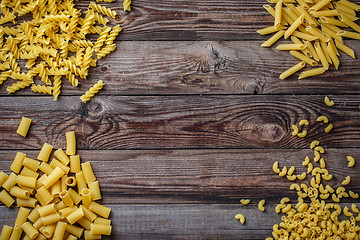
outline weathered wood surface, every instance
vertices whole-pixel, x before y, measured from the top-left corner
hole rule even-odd
[[[86,105],[82,104],[78,96],[64,98],[57,102],[53,102],[51,97],[0,97],[1,106],[0,149],[39,149],[45,141],[58,147],[65,147],[65,131],[75,130],[78,135],[78,149],[165,149],[204,148],[308,148],[308,144],[313,140],[318,139],[327,147],[360,147],[359,105],[360,101],[360,96],[330,96],[337,104],[332,107],[326,106],[323,100],[325,96],[311,96],[307,95],[293,96],[284,95],[266,96],[183,96],[98,96]],[[293,137],[291,133],[291,126],[304,118],[310,120],[311,126],[308,130],[308,137],[304,139]],[[15,132],[21,116],[25,116],[33,119],[33,125],[26,141]],[[326,115],[335,127],[329,134],[324,132],[325,124],[316,122],[316,118],[321,115]]]
[[[301,165],[306,155],[313,158],[313,151],[309,149],[289,150],[248,149],[244,150],[125,150],[79,151],[82,161],[91,161],[96,177],[100,180],[104,203],[113,205],[132,204],[189,204],[218,203],[237,204],[241,198],[250,198],[254,203],[264,198],[270,203],[278,203],[283,196],[291,196],[297,200],[297,194],[289,189],[292,182],[275,174],[272,170],[272,164],[278,160],[280,168],[296,166],[295,174],[300,174],[308,169]],[[349,175],[353,181],[346,188],[360,193],[359,180],[360,154],[357,149],[348,148],[344,149],[326,149],[326,153],[322,155],[326,162],[328,171],[335,176],[328,183],[334,187],[340,186],[345,177]],[[1,161],[0,169],[8,173],[10,165],[17,151],[0,151]],[[346,156],[352,155],[358,162],[353,168],[348,168]],[[38,151],[20,150],[30,157],[37,158]],[[295,181],[299,183],[309,183],[310,177],[303,181]],[[318,162],[313,165],[318,166]]]
[[[64,77],[60,97],[67,95],[81,95],[100,79],[106,83],[106,91],[101,91],[101,94],[110,95],[124,95],[195,94],[335,94],[358,93],[360,89],[359,80],[360,82],[359,59],[353,59],[342,53],[340,69],[336,71],[333,67],[323,75],[302,80],[297,80],[298,73],[286,80],[282,80],[278,78],[282,72],[296,64],[298,60],[291,56],[288,51],[279,51],[274,48],[260,48],[261,41],[237,41],[223,42],[203,41],[199,42],[169,41],[164,42],[150,41],[145,42],[133,41],[117,42],[117,50],[98,62],[98,66],[90,69],[88,80],[80,80],[80,86],[75,88]],[[10,79],[0,86],[0,95],[7,96],[6,87],[17,81]],[[346,43],[355,50],[356,54],[360,56],[360,41],[347,41]],[[32,93],[30,87],[17,92],[14,96],[23,95],[42,95],[38,93]],[[37,84],[42,84],[40,79],[36,79]]]

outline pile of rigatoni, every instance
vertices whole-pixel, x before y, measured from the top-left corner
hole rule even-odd
[[[264,7],[274,18],[274,26],[269,27],[256,31],[262,35],[276,33],[262,44],[263,47],[271,47],[279,38],[291,39],[292,43],[288,44],[281,44],[277,46],[277,50],[289,50],[291,55],[302,61],[285,71],[280,75],[280,79],[284,79],[305,67],[307,64],[317,68],[301,72],[299,76],[299,79],[321,74],[328,70],[331,63],[337,70],[340,63],[338,56],[340,56],[338,49],[355,59],[354,51],[344,44],[343,37],[354,39],[360,39],[360,26],[353,21],[359,20],[356,16],[356,11],[360,11],[360,6],[347,0],[334,1],[332,0],[267,0],[271,3],[275,3],[275,9],[269,5],[264,5]],[[320,63],[322,67],[317,67]],[[340,28],[347,28],[345,30]]]
[[[33,239],[74,240],[80,238],[84,235],[84,239],[101,239],[101,235],[110,235],[112,230],[110,216],[111,209],[94,201],[102,198],[99,184],[92,169],[90,162],[80,163],[80,156],[76,155],[76,140],[74,132],[66,132],[66,139],[67,144],[65,153],[61,148],[55,151],[53,160],[47,164],[54,147],[45,142],[35,161],[22,152],[17,153],[10,168],[13,172],[9,175],[0,171],[0,185],[3,189],[0,193],[0,201],[10,208],[15,202],[19,208],[14,227],[4,225],[1,233],[0,239],[19,240],[23,234],[23,239]],[[19,126],[18,133],[25,137],[30,124],[24,124],[24,118]]]

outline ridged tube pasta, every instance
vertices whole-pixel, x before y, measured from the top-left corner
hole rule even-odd
[[[4,239],[5,240],[10,239],[10,238],[13,228],[7,225],[5,225],[2,227],[1,236],[0,234],[0,239]]]
[[[10,237],[10,240],[19,240],[21,238],[22,232],[23,232],[22,227],[18,226],[14,226]]]
[[[10,167],[10,169],[14,172],[18,174],[20,172],[22,165],[23,162],[26,156],[27,155],[21,152],[17,152],[15,157]]]
[[[61,169],[62,168],[56,167],[52,173],[45,179],[44,178],[43,182],[42,182],[45,188],[49,188],[50,187],[66,173]]]
[[[31,124],[31,119],[24,117],[23,116],[16,132],[20,135],[24,137],[26,137],[26,136]]]
[[[70,224],[74,224],[76,222],[84,216],[84,213],[82,209],[80,208],[78,209],[70,214],[70,216],[69,214],[66,218]]]
[[[54,154],[63,164],[68,165],[68,164],[70,161],[69,157],[66,155],[64,151],[61,148],[59,149],[58,150],[54,152]]]
[[[95,85],[88,90],[85,94],[80,97],[81,100],[85,103],[91,99],[91,97],[92,97],[103,88],[104,84],[102,81],[103,80],[99,80]]]
[[[26,222],[21,226],[23,230],[30,239],[35,239],[39,234],[38,230],[34,228],[31,224],[32,223]]]
[[[74,204],[74,203],[70,195],[67,190],[65,190],[61,192],[60,195],[59,195],[62,200],[65,204],[65,205],[69,206],[73,206]]]
[[[16,180],[17,184],[21,185],[22,186],[33,188],[35,188],[36,184],[36,178],[34,177],[24,176],[22,175],[18,175]]]
[[[51,154],[52,149],[53,151],[53,146],[47,143],[44,143],[38,155],[37,159],[42,161],[44,162],[48,162],[48,160]]]
[[[90,190],[86,188],[85,188],[81,191],[80,195],[82,198],[82,203],[85,207],[89,208],[90,204],[91,206],[92,200],[91,190]]]
[[[48,216],[48,215],[56,213],[57,211],[55,207],[55,204],[53,203],[51,204],[49,204],[39,208],[38,211],[39,215],[42,217]]]
[[[84,229],[81,228],[73,225],[68,224],[66,227],[66,231],[75,236],[79,238],[82,236]]]
[[[2,190],[0,193],[0,201],[8,207],[12,207],[11,206],[15,201],[11,196],[11,195],[6,192],[6,190]]]
[[[76,151],[76,141],[75,132],[73,131],[69,132],[67,132],[66,135],[66,154],[72,156],[74,156]]]
[[[75,173],[79,173],[81,170],[80,156],[78,155],[74,155],[76,156],[70,156],[70,172]]]
[[[67,224],[67,223],[60,221],[56,224],[55,232],[54,230],[53,238],[51,239],[56,240],[62,240],[64,236],[66,230]]]
[[[21,188],[17,186],[15,186],[11,188],[9,192],[10,194],[11,195],[17,198],[25,199],[29,199],[30,195],[30,192]]]
[[[107,235],[111,235],[112,228],[111,225],[97,224],[93,224],[95,223],[91,224],[90,233],[94,235],[95,234]],[[240,221],[243,225],[245,221],[245,220],[240,219]]]
[[[92,200],[100,200],[102,198],[100,188],[99,183],[98,181],[94,181],[94,182],[88,184],[88,188],[89,188],[91,192],[91,196]],[[240,202],[244,205],[248,204],[251,201],[248,199],[242,202]]]
[[[111,208],[109,208],[98,203],[94,202],[92,202],[89,208],[89,210],[90,210],[95,213],[105,218],[108,218],[110,214],[111,210]]]
[[[323,67],[319,67],[321,68],[316,68],[311,70],[305,71],[301,73],[300,74],[298,79],[301,79],[306,78],[312,76],[319,75],[325,72],[327,70]]]

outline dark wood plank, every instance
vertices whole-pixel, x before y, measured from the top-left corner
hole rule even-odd
[[[272,170],[272,164],[277,160],[281,168],[285,166],[290,167],[294,164],[297,175],[307,170],[301,164],[305,156],[313,157],[313,151],[309,149],[299,150],[268,150],[245,149],[245,150],[119,150],[79,151],[82,161],[90,161],[100,184],[105,204],[155,204],[224,203],[237,204],[241,198],[249,198],[253,200],[253,204],[264,198],[270,203],[278,203],[283,196],[291,196],[296,199],[296,193],[288,188],[292,182],[275,174]],[[329,183],[334,187],[339,187],[346,176],[350,175],[352,180],[346,189],[360,192],[360,186],[359,161],[360,155],[357,149],[327,149],[323,156],[326,161],[327,168],[334,177]],[[10,173],[9,167],[16,153],[15,151],[0,151],[0,170]],[[347,155],[353,156],[357,161],[355,167],[347,168]],[[28,151],[24,151],[30,157],[36,158],[39,151]],[[310,180],[310,176],[305,181],[295,181],[299,183],[306,183]]]
[[[103,239],[116,239],[131,240],[144,239],[148,240],[171,239],[239,239],[239,235],[243,239],[262,239],[271,235],[272,229],[272,225],[280,221],[280,216],[275,214],[272,209],[266,212],[261,212],[253,206],[249,206],[242,208],[237,205],[212,205],[208,204],[204,205],[194,205],[129,205],[117,206],[109,205],[112,209],[111,220],[112,218],[113,231],[111,237],[104,236]],[[13,227],[16,216],[17,209],[10,209],[0,206],[0,226],[7,224]],[[247,222],[244,226],[233,217],[241,210],[243,214],[247,216]]]
[[[299,62],[286,51],[279,51],[274,48],[262,48],[259,41],[202,42],[130,42],[126,41],[117,43],[118,49],[105,58],[100,60],[98,66],[90,70],[88,80],[80,80],[81,86],[75,89],[65,78],[63,83],[61,95],[81,95],[100,79],[106,83],[107,87],[100,93],[107,95],[128,95],[139,94],[143,95],[156,94],[337,94],[358,93],[360,89],[360,75],[358,61],[342,54],[341,59],[341,65],[338,71],[332,68],[323,75],[303,80],[297,80],[298,74],[296,74],[285,81],[278,78],[281,72]],[[360,41],[347,41],[347,44],[359,54]],[[9,79],[0,89],[0,95],[8,95],[5,88],[17,80]],[[40,95],[31,92],[30,88],[18,91],[15,95]],[[40,79],[36,79],[37,83],[41,84]]]
[[[124,33],[120,39],[123,40],[140,40],[144,41],[173,40],[255,40],[260,38],[256,31],[258,29],[267,27],[272,25],[274,20],[271,15],[264,10],[263,5],[269,3],[264,0],[243,1],[231,0],[200,0],[196,1],[172,0],[168,0],[164,1],[160,0],[149,1],[145,0],[138,0],[132,2],[133,10],[129,13],[123,13],[121,2],[102,4],[116,10],[120,16],[117,20],[112,22],[112,24],[121,23],[124,28]],[[88,1],[80,1],[76,5],[85,10],[88,6]],[[355,0],[354,3],[360,3],[360,0]]]
[[[58,147],[65,147],[65,131],[75,130],[78,137],[78,145],[80,149],[146,149],[223,148],[307,148],[310,141],[317,139],[321,140],[326,147],[360,147],[359,107],[360,96],[331,96],[337,104],[333,107],[327,107],[323,101],[324,96],[261,96],[185,96],[150,96],[146,97],[134,96],[127,97],[97,96],[88,104],[82,104],[78,97],[70,97],[64,98],[57,102],[53,102],[51,97],[1,97],[0,136],[0,149],[39,149],[45,141]],[[295,138],[291,134],[291,125],[304,118],[309,119],[312,127],[306,139]],[[33,125],[26,142],[16,131],[21,115],[33,119]],[[321,115],[327,115],[335,127],[329,134],[324,132],[325,125],[314,121]]]

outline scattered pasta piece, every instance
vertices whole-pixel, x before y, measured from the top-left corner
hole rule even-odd
[[[263,199],[259,201],[258,205],[258,209],[261,211],[265,211],[265,206],[264,208],[265,202],[265,200]]]
[[[299,133],[299,130],[297,126],[296,125],[292,125],[292,129],[293,129],[292,135],[295,136]]]
[[[349,184],[351,179],[350,180],[350,176],[348,176],[342,181],[342,185],[348,185]]]
[[[240,201],[242,205],[248,205],[250,203],[250,199],[241,199]]]
[[[81,101],[85,103],[91,99],[95,94],[103,88],[104,84],[102,81],[103,80],[99,80],[95,85],[88,90],[85,94],[80,97]]]
[[[241,222],[243,225],[245,222],[245,218],[242,214],[238,214],[234,217]]]
[[[305,119],[301,119],[303,120],[300,120],[299,124],[300,126],[304,125],[308,126],[309,125],[309,121]]]
[[[320,144],[321,143],[317,140],[313,140],[315,141],[312,141],[310,145],[310,149],[312,149],[316,146]]]
[[[302,132],[297,134],[298,137],[303,138],[306,136],[307,136],[307,130],[303,130]]]
[[[334,101],[330,100],[329,97],[325,96],[325,97],[324,101],[327,106],[333,106],[334,105]]]
[[[321,122],[328,123],[328,118],[325,116],[319,116],[316,120],[316,121]]]
[[[333,129],[333,125],[331,123],[323,130],[328,133],[329,132]]]
[[[348,163],[348,167],[353,167],[355,164],[355,159],[351,156],[347,156]]]
[[[20,135],[24,137],[26,137],[26,136],[31,124],[31,119],[24,117],[23,116],[16,132]]]
[[[131,11],[131,7],[130,3],[131,5],[131,0],[124,0],[123,3],[123,10],[126,11]]]

